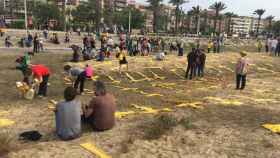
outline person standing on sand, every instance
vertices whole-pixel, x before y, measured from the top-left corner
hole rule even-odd
[[[276,48],[276,56],[280,56],[280,39],[279,37],[278,42]]]
[[[248,70],[248,66],[249,66],[248,62],[246,58],[247,54],[244,52],[242,52],[240,53],[241,57],[238,61],[236,67],[236,90],[243,90],[245,88],[246,84],[246,79]]]
[[[126,48],[120,47],[120,51],[118,52],[117,52],[116,56],[119,60],[119,73],[121,74],[122,65],[126,65],[127,69],[128,72],[128,63],[126,58],[127,52],[125,49]]]
[[[258,39],[257,44],[256,43],[258,50],[258,52],[261,52],[262,48],[262,44],[261,40]]]
[[[204,70],[206,58],[206,56],[204,52],[204,50],[200,49],[197,50],[196,62],[197,70],[196,69],[198,76],[199,77],[203,77],[204,75]]]
[[[271,42],[271,52],[273,56],[273,52],[276,57],[276,49],[278,42],[276,38],[274,38]]]
[[[265,50],[267,54],[269,51],[269,38],[267,38],[265,42]]]
[[[196,65],[196,49],[194,48],[192,48],[192,51],[188,54],[187,59],[188,63],[185,77],[187,79],[189,78],[191,81],[192,79],[195,75],[196,71],[195,73]],[[189,75],[190,73],[190,77]]]
[[[115,124],[115,120],[116,102],[115,97],[111,94],[107,93],[104,83],[100,81],[96,81],[94,84],[95,90],[95,95],[91,101],[90,102],[88,106],[84,106],[82,107],[83,113],[82,118],[82,122],[90,124],[94,130],[99,131],[103,131],[108,130],[113,128]]]
[[[213,43],[210,39],[208,42],[208,46],[207,44],[208,48],[208,53],[210,53],[213,47]]]

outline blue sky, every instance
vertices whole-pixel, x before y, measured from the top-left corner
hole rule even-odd
[[[239,15],[246,16],[253,16],[253,11],[257,9],[261,9],[261,8],[266,10],[264,17],[271,15],[275,16],[279,21],[280,17],[280,0],[220,0],[225,3],[228,7],[225,11],[226,12],[231,11],[229,12],[233,12]],[[212,4],[218,0],[189,0],[190,2],[184,5],[184,9],[188,10],[193,6],[198,5],[198,4],[204,8],[208,8],[210,4]],[[136,0],[137,2],[144,3],[147,1],[145,0]],[[166,3],[170,0],[164,0],[165,4]]]

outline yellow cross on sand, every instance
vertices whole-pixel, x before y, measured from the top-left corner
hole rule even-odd
[[[178,74],[176,69],[171,69],[170,71],[172,72],[181,79],[184,79],[184,77],[179,74]]]
[[[128,78],[133,82],[138,82],[146,80],[145,78],[143,79],[137,80],[133,78],[135,77],[133,77],[128,73],[127,72],[125,73]]]
[[[237,100],[233,99],[224,99],[217,97],[213,97],[209,96],[211,97],[205,97],[206,100],[213,101],[219,104],[226,105],[233,105],[238,106],[243,105],[243,103]]]
[[[13,125],[15,122],[11,120],[7,119],[0,119],[0,127],[4,127]]]
[[[166,78],[164,77],[162,77],[158,75],[152,71],[150,69],[150,72],[154,75],[154,79],[158,79],[163,80]]]
[[[111,83],[120,84],[120,81],[115,80],[112,76],[108,75],[106,76],[113,82]]]
[[[150,78],[144,74],[140,72],[135,72],[144,78],[146,79],[144,80],[151,81],[154,79]]]
[[[112,158],[112,157],[108,155],[102,150],[96,147],[95,144],[91,143],[87,142],[89,143],[84,143],[80,144],[80,146],[92,153],[99,157],[100,158]]]
[[[267,129],[273,132],[274,133],[280,133],[280,124],[263,124],[262,126]]]
[[[197,109],[204,109],[204,107],[200,106],[200,105],[204,104],[201,102],[194,102],[190,103],[184,103],[176,105],[176,107],[191,107]]]

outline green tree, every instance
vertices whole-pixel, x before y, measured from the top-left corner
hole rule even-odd
[[[258,19],[257,32],[257,36],[259,33],[260,22],[262,17],[262,16],[265,12],[265,10],[263,9],[258,9],[256,10],[255,10],[253,14],[254,14],[258,15]]]
[[[193,7],[192,8],[191,13],[195,20],[195,30],[196,30],[200,31],[198,30],[199,26],[199,22],[201,13],[201,10],[200,6],[195,6]]]
[[[118,25],[124,27],[124,29],[128,30],[129,26],[129,12],[131,12],[131,29],[140,29],[144,27],[145,19],[145,15],[143,13],[136,9],[128,8],[126,8],[121,11],[116,11],[114,15],[114,19],[113,22]]]
[[[34,17],[38,24],[44,24],[48,22],[50,20],[56,20],[58,25],[57,24],[56,29],[61,28],[62,28],[64,23],[61,23],[61,21],[64,21],[64,17],[61,13],[58,7],[54,4],[49,4],[42,2],[38,2],[37,4],[36,2],[36,7],[31,11],[34,13],[32,13]]]
[[[271,34],[272,27],[272,24],[273,20],[275,17],[271,15],[267,17],[266,16],[266,21],[267,19],[269,23],[268,30]]]
[[[161,5],[160,5],[163,0],[147,0],[147,2],[148,2],[150,6],[148,7],[152,10],[153,14],[153,32],[157,32],[158,24],[158,20],[159,22],[158,18],[157,18],[160,12]]]
[[[72,15],[74,23],[82,25],[88,25],[86,26],[95,25],[93,24],[97,25],[96,19],[95,17],[96,13],[95,10],[95,6],[90,5],[90,4],[89,0],[88,2],[82,2],[76,9],[72,11]]]
[[[227,19],[227,32],[228,36],[230,34],[232,34],[232,19],[233,17],[237,17],[237,15],[232,12],[227,12],[226,14],[225,12],[225,16]]]
[[[178,26],[179,20],[181,13],[180,15],[181,10],[180,12],[180,6],[187,2],[186,0],[170,0],[169,3],[175,6],[176,6],[175,13],[175,30],[177,33],[178,30]]]
[[[279,36],[280,34],[280,21],[276,21],[276,22],[272,24],[272,26],[271,30],[274,35]]]
[[[217,24],[217,20],[221,17],[219,17],[221,11],[225,10],[227,8],[226,4],[225,4],[222,2],[216,2],[210,6],[209,9],[213,10],[215,11],[214,24],[214,29],[216,33]]]
[[[201,28],[202,32],[207,33],[208,35],[209,29],[208,20],[209,18],[207,9],[203,9],[205,10],[201,11],[201,16],[203,19],[203,23],[202,21]]]

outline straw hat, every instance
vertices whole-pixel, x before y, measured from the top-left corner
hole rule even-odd
[[[240,54],[243,58],[244,57],[248,55],[247,54],[245,51],[241,51]]]

